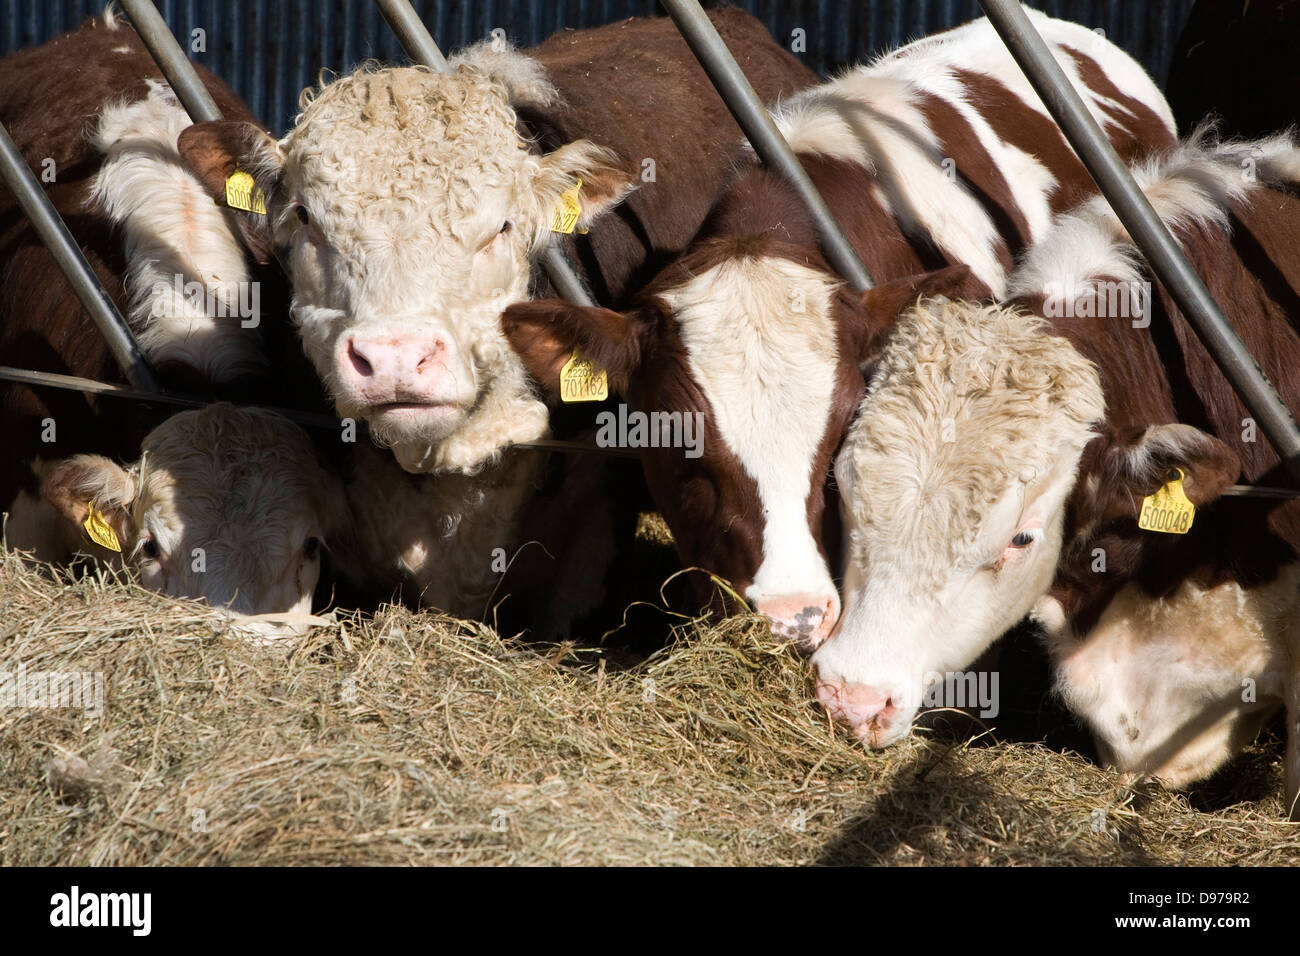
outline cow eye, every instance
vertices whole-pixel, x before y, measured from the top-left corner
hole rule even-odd
[[[1014,536],[1010,545],[1011,548],[1022,549],[1026,548],[1033,544],[1037,539],[1037,533],[1030,531],[1021,531]]]
[[[309,216],[304,206],[299,204],[295,206],[295,213],[300,223],[303,225],[309,224]]]
[[[141,552],[148,558],[152,560],[156,560],[161,556],[161,551],[157,541],[151,538],[146,538],[141,545]]]
[[[499,234],[504,234],[510,231],[512,227],[511,221],[507,220],[502,225],[499,231]]]
[[[314,560],[318,555],[320,550],[321,542],[319,538],[313,536],[308,538],[305,543],[303,549],[303,554],[307,560]]]

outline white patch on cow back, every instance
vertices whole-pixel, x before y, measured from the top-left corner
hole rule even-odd
[[[860,164],[873,171],[884,187],[885,207],[912,237],[929,237],[956,261],[966,262],[1000,299],[1007,277],[997,253],[1003,242],[982,203],[947,168],[939,139],[917,105],[920,94],[934,95],[959,113],[968,123],[1004,179],[1034,241],[1045,235],[1051,223],[1050,196],[1058,181],[1037,157],[1002,141],[985,118],[969,101],[969,92],[956,73],[957,69],[991,76],[1017,96],[1026,109],[1049,115],[989,22],[982,19],[931,38],[912,43],[867,65],[848,71],[834,81],[797,94],[773,111],[775,121],[797,152],[815,153]],[[1136,62],[1083,26],[1028,12],[1099,124],[1115,126],[1101,106],[1131,116],[1128,108],[1083,85],[1073,58],[1060,48],[1067,46],[1093,58],[1121,91],[1146,105],[1174,132],[1172,115],[1160,91]]]
[[[1231,581],[1205,590],[1189,580],[1167,598],[1148,597],[1136,584],[1127,585],[1111,601],[1087,635],[1074,634],[1061,614],[1043,606],[1037,616],[1045,628],[1047,647],[1055,665],[1057,687],[1067,705],[1089,724],[1107,761],[1121,770],[1148,773],[1177,788],[1206,778],[1254,737],[1265,719],[1285,698],[1288,660],[1297,650],[1296,597],[1300,590],[1300,563],[1285,567],[1271,584],[1248,590]],[[1243,701],[1247,679],[1254,682],[1254,701]]]
[[[267,366],[257,329],[242,327],[239,315],[241,285],[245,300],[251,300],[248,269],[233,216],[215,205],[204,187],[179,157],[176,142],[191,121],[168,87],[156,81],[149,81],[145,99],[107,106],[100,115],[91,141],[105,158],[92,188],[92,196],[123,235],[127,260],[128,319],[146,356],[155,363],[176,361],[199,370],[220,383],[242,374],[263,372]],[[191,296],[177,293],[177,275],[183,284],[194,281],[221,303],[226,317],[214,317]]]
[[[676,318],[692,376],[710,402],[718,433],[757,484],[763,511],[763,561],[746,596],[755,601],[766,596],[796,593],[834,593],[829,573],[808,525],[807,502],[813,479],[810,471],[830,414],[838,361],[836,329],[830,306],[834,283],[822,272],[779,258],[734,258],[724,262],[661,295]],[[791,311],[801,301],[803,312]]]

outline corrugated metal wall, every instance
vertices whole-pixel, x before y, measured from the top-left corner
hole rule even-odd
[[[206,52],[191,54],[229,81],[258,115],[281,132],[291,122],[299,90],[315,81],[320,68],[344,71],[366,58],[399,59],[397,44],[372,3],[361,0],[162,0],[158,6],[178,37],[188,38],[195,29],[205,30]],[[805,62],[823,74],[914,38],[964,22],[981,14],[976,0],[737,0],[736,4],[762,19],[775,36],[788,44],[795,28],[806,32]],[[417,0],[413,3],[445,52],[486,37],[499,27],[519,46],[531,45],[560,29],[593,26],[627,17],[661,13],[655,0]],[[1175,42],[1194,0],[1041,0],[1035,5],[1049,14],[1099,28],[1138,59],[1163,83]],[[0,54],[36,45],[102,11],[105,0],[0,0]]]

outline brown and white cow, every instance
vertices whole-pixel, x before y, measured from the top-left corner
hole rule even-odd
[[[611,383],[642,411],[702,416],[703,454],[692,459],[679,448],[650,448],[641,453],[648,484],[676,539],[683,562],[723,575],[784,635],[814,646],[827,636],[841,606],[823,543],[824,479],[864,387],[859,365],[878,353],[881,334],[918,294],[1003,294],[1015,255],[1045,234],[1052,216],[1091,192],[1091,181],[987,21],[981,20],[914,43],[783,103],[773,115],[879,286],[861,297],[848,292],[822,258],[807,214],[788,183],[750,158],[725,188],[690,252],[659,275],[632,310],[582,309],[554,299],[510,308],[502,319],[511,342],[542,386],[557,389],[559,370],[576,348],[609,372]],[[1158,90],[1133,59],[1082,26],[1032,14],[1036,25],[1121,153],[1131,158],[1175,143],[1172,118]]]
[[[264,334],[276,314],[275,277],[247,261],[234,216],[215,206],[199,181],[181,160],[174,141],[190,122],[135,33],[109,13],[79,30],[0,60],[0,117],[166,385],[186,391],[232,397],[270,390],[268,350]],[[111,381],[121,377],[110,352],[52,258],[5,189],[0,200],[0,364]],[[0,508],[7,508],[20,490],[37,492],[28,463],[89,452],[124,460],[137,454],[143,436],[165,413],[118,399],[94,400],[80,394],[0,382],[0,430],[7,448],[0,467]],[[226,114],[253,120],[233,92],[210,72],[199,70],[206,86]]]
[[[1029,611],[1044,626],[1064,701],[1088,722],[1108,763],[1180,786],[1204,778],[1233,755],[1280,704],[1287,709],[1286,795],[1294,816],[1300,779],[1300,502],[1220,496],[1239,477],[1264,485],[1289,483],[1276,455],[1162,286],[1153,287],[1140,255],[1104,200],[1094,199],[1058,219],[1012,279],[1006,308],[936,300],[922,304],[899,320],[837,462],[848,540],[844,616],[815,657],[821,700],[874,747],[904,737],[928,687],[968,665]],[[1140,184],[1290,408],[1300,405],[1300,151],[1289,137],[1216,146],[1203,137],[1133,170]],[[1196,511],[1185,535],[1139,529],[1138,520],[1147,498],[1177,478]]]
[[[548,430],[549,415],[501,332],[498,317],[505,306],[528,299],[535,257],[555,237],[550,228],[563,196],[573,190],[577,229],[591,232],[570,244],[603,301],[617,302],[645,269],[680,251],[698,227],[723,176],[738,129],[670,21],[658,17],[562,34],[525,53],[489,41],[452,58],[454,72],[366,66],[305,93],[295,126],[279,143],[247,123],[199,124],[182,134],[179,148],[215,196],[224,196],[226,178],[238,168],[252,173],[267,197],[268,216],[246,216],[255,248],[278,251],[293,282],[293,316],[307,351],[342,416],[364,420],[410,472],[476,472],[514,442],[535,440]],[[815,82],[815,76],[772,40],[758,21],[736,9],[711,14],[761,95],[769,100]],[[643,186],[618,216],[602,216],[639,184]]]

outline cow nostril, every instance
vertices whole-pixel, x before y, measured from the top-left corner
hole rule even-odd
[[[374,372],[372,364],[362,353],[358,351],[354,340],[349,340],[348,345],[348,357],[351,364],[355,371],[362,377],[368,377],[372,376]]]
[[[417,366],[417,373],[423,373],[429,365],[439,360],[441,355],[446,349],[445,343],[441,340],[435,340],[432,344],[426,351]]]

